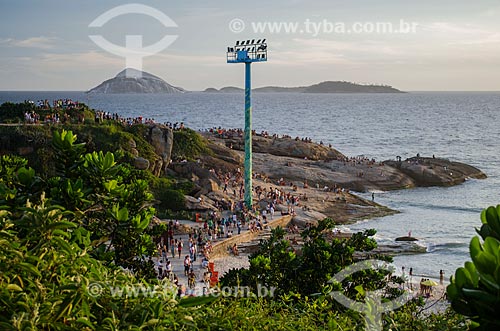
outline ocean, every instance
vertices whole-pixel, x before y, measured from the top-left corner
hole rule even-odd
[[[363,221],[349,226],[352,231],[375,227],[377,241],[383,244],[393,244],[396,237],[405,235],[410,231],[426,252],[420,254],[395,256],[396,267],[413,268],[413,274],[437,278],[442,268],[447,278],[468,259],[468,245],[477,228],[481,226],[480,213],[483,208],[500,203],[500,149],[498,139],[500,135],[500,92],[414,92],[403,94],[315,94],[293,93],[253,93],[253,126],[255,130],[311,138],[331,145],[348,156],[364,155],[379,160],[394,159],[398,154],[404,158],[417,155],[442,157],[476,166],[488,175],[484,180],[469,180],[458,186],[443,188],[423,188],[375,193],[375,201],[401,212],[395,215]],[[52,92],[0,92],[0,102],[46,99],[69,98],[87,103],[93,108],[120,114],[125,117],[137,117],[153,118],[158,122],[183,122],[189,127],[199,130],[220,126],[230,128],[244,126],[244,94],[194,93],[162,95],[88,95],[81,92]]]

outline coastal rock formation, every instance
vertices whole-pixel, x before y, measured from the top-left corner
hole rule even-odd
[[[155,149],[155,153],[161,157],[163,162],[162,169],[164,174],[171,160],[172,151],[174,138],[172,129],[162,125],[156,125],[150,129],[150,133],[149,140],[151,144]]]
[[[113,78],[105,81],[99,85],[89,90],[87,93],[119,94],[124,93],[181,93],[185,92],[184,89],[170,85],[162,79],[149,73],[130,68],[127,68],[120,72]]]
[[[388,166],[378,165],[372,166],[361,164],[354,166],[338,160],[324,161],[318,161],[287,157],[279,157],[272,155],[261,153],[254,153],[253,158],[254,171],[265,174],[276,183],[281,178],[286,179],[287,183],[292,181],[302,183],[307,181],[309,186],[317,187],[327,191],[335,187],[348,189],[360,192],[364,192],[372,190],[390,190],[414,187],[415,183],[411,178],[398,170]]]
[[[461,163],[435,158],[413,158],[400,162],[390,160],[382,162],[362,161],[350,161],[341,153],[332,148],[320,144],[288,138],[265,137],[254,134],[253,139],[253,166],[254,172],[264,175],[275,183],[282,178],[288,183],[303,183],[307,181],[308,185],[330,191],[335,187],[361,192],[379,190],[384,191],[409,188],[420,186],[447,186],[459,184],[469,178],[483,178],[487,176],[477,168]],[[236,134],[205,133],[205,137],[210,141],[214,155],[210,157],[217,160],[224,159],[234,167],[242,165],[244,147],[243,138]],[[229,159],[222,154],[230,155],[231,151],[239,151],[239,159],[233,156]]]
[[[343,158],[346,156],[334,149],[324,145],[302,141],[290,138],[282,138],[266,137],[254,135],[252,139],[252,149],[254,153],[266,153],[274,155],[312,160],[329,160]],[[244,150],[244,142],[243,137],[235,136],[231,137],[227,136],[222,139],[216,139],[216,141],[224,143],[226,147],[230,147],[232,149],[242,151]]]
[[[416,186],[420,186],[424,187],[431,186],[450,186],[462,183],[469,178],[481,179],[486,178],[486,175],[480,170],[472,166],[462,163],[450,161],[445,159],[425,157],[418,156],[407,159],[404,161],[385,161],[384,163],[393,167],[412,178]]]

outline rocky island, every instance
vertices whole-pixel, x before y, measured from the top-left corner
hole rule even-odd
[[[385,85],[365,84],[358,84],[350,82],[340,81],[327,81],[309,86],[290,87],[268,86],[251,89],[253,92],[260,93],[279,93],[283,92],[304,93],[405,93],[393,87]],[[213,93],[217,92],[222,93],[242,93],[244,89],[236,87],[230,86],[228,87],[224,87],[219,90],[212,88],[208,88],[203,91]]]
[[[126,68],[111,79],[105,81],[99,85],[89,90],[87,93],[117,94],[140,93],[182,93],[186,91],[182,88],[173,86],[162,79],[149,73],[131,68]]]

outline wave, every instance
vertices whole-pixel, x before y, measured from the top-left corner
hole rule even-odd
[[[431,210],[439,210],[452,211],[463,212],[472,213],[477,215],[479,213],[484,209],[482,208],[466,207],[457,206],[453,206],[437,205],[424,203],[406,202],[400,202],[401,206],[408,207],[414,207],[423,208]]]
[[[468,245],[467,243],[463,242],[449,242],[447,243],[423,243],[426,247],[426,251],[429,253],[435,252],[439,251],[452,250],[455,248],[467,247]]]

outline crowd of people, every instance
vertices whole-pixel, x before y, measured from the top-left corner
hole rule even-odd
[[[244,134],[244,130],[240,128],[229,128],[217,127],[213,127],[206,130],[206,131],[215,135],[220,138],[224,139],[233,138],[241,138]],[[258,136],[267,138],[278,139],[292,139],[291,135],[282,134],[284,135],[271,134],[267,131],[263,130],[260,133],[255,130],[252,130],[252,136]],[[313,142],[312,138],[307,137],[303,138],[297,136],[294,140],[309,143]],[[330,149],[333,146],[329,145]],[[322,146],[324,144],[321,142]]]
[[[56,99],[51,102],[47,99],[37,100],[38,101],[29,100],[25,100],[25,104],[31,105],[31,110],[24,111],[24,121],[28,124],[38,124],[42,123],[49,124],[56,124],[69,122],[71,118],[76,118],[77,121],[83,123],[83,114],[81,111],[85,105],[77,101],[73,101],[72,99]]]
[[[33,105],[38,109],[42,109],[47,110],[52,108],[57,109],[72,109],[79,108],[83,106],[84,105],[77,101],[73,101],[72,99],[67,98],[65,99],[56,99],[52,101],[52,106],[51,103],[48,99],[44,99],[38,100],[36,102],[32,100],[25,100],[25,103],[28,103]]]
[[[95,123],[102,123],[106,120],[111,120],[116,121],[124,125],[131,126],[137,124],[156,124],[154,118],[143,118],[142,116],[134,117],[122,117],[118,115],[120,114],[100,111],[95,111]]]
[[[201,266],[204,270],[207,269],[208,263],[213,246],[207,232],[202,229],[193,229],[189,232],[187,241],[185,244],[182,239],[182,234],[176,234],[180,227],[179,222],[170,221],[167,226],[167,231],[157,238],[157,244],[158,254],[156,266],[158,279],[169,279],[173,284],[177,286],[179,291],[179,296],[186,293],[185,285],[180,283],[178,275],[179,270],[174,270],[172,261],[178,259],[182,259],[183,271],[184,276],[188,278],[188,289],[194,290],[197,278],[195,271],[195,262],[201,258]],[[178,238],[174,238],[174,235],[178,235]]]
[[[85,104],[71,99],[56,99],[52,101],[45,99],[35,101],[26,99],[24,103],[32,105],[32,110],[24,112],[24,120],[26,124],[51,124],[66,123],[71,121],[82,124],[85,123],[84,112]],[[144,124],[149,125],[158,124],[154,118],[145,118],[141,116],[135,117],[123,117],[116,113],[112,113],[99,110],[95,110],[94,122],[98,124],[108,120],[118,122],[124,125],[130,126],[138,124]],[[181,130],[185,128],[184,122],[165,122],[164,125],[174,130]]]

